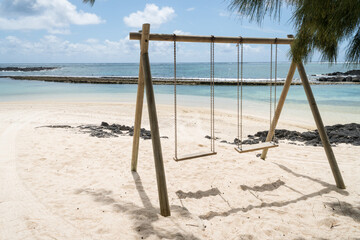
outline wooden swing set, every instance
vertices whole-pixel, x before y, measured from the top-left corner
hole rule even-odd
[[[275,130],[289,89],[296,69],[297,68],[323,145],[325,152],[338,188],[345,189],[345,185],[343,180],[326,132],[302,62],[298,62],[292,61],[283,88],[278,104],[276,104],[277,67],[277,48],[278,44],[291,44],[293,40],[293,36],[289,35],[288,38],[256,38],[234,37],[199,36],[189,35],[161,34],[150,34],[150,24],[143,24],[142,29],[139,33],[130,32],[130,40],[140,40],[140,61],[134,129],[132,155],[131,166],[131,170],[136,172],[137,168],[141,123],[144,95],[144,90],[146,90],[147,103],[148,109],[155,166],[160,208],[160,212],[162,216],[170,216],[170,210],[167,191],[165,172],[162,153],[157,114],[148,53],[149,41],[169,41],[174,43],[174,101],[175,149],[174,160],[179,161],[208,156],[216,154],[215,148],[214,101],[214,43],[226,43],[237,44],[237,114],[238,138],[236,150],[240,153],[262,150],[261,158],[265,159],[269,148],[273,148],[278,146],[275,142]],[[177,143],[177,97],[176,86],[177,82],[176,71],[176,42],[195,42],[210,43],[210,148],[210,152],[204,152],[178,156]],[[243,146],[242,141],[242,120],[243,78],[243,44],[267,44],[271,45],[270,78],[270,127],[265,143],[254,144],[249,146]],[[273,45],[275,45],[275,73],[274,116],[271,115],[272,97],[272,79]]]

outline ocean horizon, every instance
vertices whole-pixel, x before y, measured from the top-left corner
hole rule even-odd
[[[0,63],[0,68],[11,67],[54,67],[57,69],[42,71],[23,72],[17,71],[0,71],[0,76],[6,76],[10,75],[19,76],[61,76],[84,77],[138,77],[139,63]],[[310,62],[305,64],[305,68],[310,80],[313,80],[323,74],[338,72],[345,72],[349,70],[360,70],[360,64],[355,64],[339,63],[335,64],[320,62]],[[179,62],[177,65],[177,78],[206,79],[210,77],[210,64],[207,62]],[[270,62],[244,62],[243,67],[243,79],[257,81],[266,80],[270,79]],[[223,80],[235,80],[237,77],[237,68],[238,66],[236,62],[215,62],[215,78]],[[152,76],[158,78],[173,78],[174,74],[174,67],[173,63],[151,63]],[[290,62],[278,62],[277,75],[277,80],[285,79],[290,66]],[[275,64],[273,62],[272,79],[275,79]],[[300,78],[296,71],[294,78],[296,81]]]

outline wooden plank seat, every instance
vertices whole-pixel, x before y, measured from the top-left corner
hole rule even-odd
[[[239,152],[239,153],[243,153],[255,151],[266,149],[277,147],[278,147],[278,144],[276,144],[273,142],[265,142],[256,144],[248,145],[243,145],[241,150],[239,147],[235,147],[235,150]]]
[[[208,152],[201,152],[179,156],[176,158],[175,156],[174,159],[176,161],[180,161],[192,159],[202,157],[213,155],[217,154],[217,152],[213,152],[212,151]]]

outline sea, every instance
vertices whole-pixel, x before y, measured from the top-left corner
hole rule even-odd
[[[13,80],[9,78],[0,78],[0,102],[48,101],[118,102],[135,103],[137,88],[137,84],[83,84],[61,83],[37,81]],[[360,123],[360,84],[355,84],[345,85],[312,85],[312,89],[320,111],[330,119],[326,124],[355,122]],[[81,76],[102,77],[109,76],[134,77],[138,76],[139,65],[135,63],[65,63],[11,64],[1,63],[0,68],[9,67],[57,67],[57,69],[45,71],[24,72],[16,71],[0,71],[0,76],[22,75],[27,76]],[[248,110],[249,114],[255,114],[260,111],[266,115],[274,109],[273,105],[280,95],[282,87],[272,88],[270,100],[270,86],[243,86],[243,101],[244,111]],[[210,86],[192,86],[177,86],[178,105],[198,107],[209,107]],[[312,117],[302,85],[294,85],[290,88],[283,111],[287,110],[287,116]],[[335,72],[344,72],[355,69],[360,69],[360,65],[351,65],[343,63],[334,64],[319,62],[311,62],[304,65],[311,82],[317,79],[320,75]],[[233,111],[237,111],[237,86],[215,86],[215,108]],[[243,67],[243,76],[244,80],[253,82],[270,80],[270,62],[244,62]],[[209,79],[210,63],[190,63],[177,63],[177,78]],[[214,68],[216,79],[222,81],[237,80],[237,63],[216,62]],[[172,85],[154,85],[157,104],[173,104],[174,89]],[[173,63],[151,63],[152,77],[173,79]],[[279,62],[276,71],[276,77],[279,81],[285,79],[290,66],[290,62]],[[272,79],[275,78],[275,69],[273,64]],[[300,81],[297,72],[294,77],[295,81]]]

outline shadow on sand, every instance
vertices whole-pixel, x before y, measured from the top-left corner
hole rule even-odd
[[[225,217],[238,212],[247,212],[256,209],[275,207],[281,207],[296,203],[300,201],[304,201],[308,199],[330,193],[331,192],[336,192],[342,195],[348,196],[349,194],[346,190],[338,189],[336,186],[308,176],[297,173],[286,167],[282,165],[274,163],[277,165],[283,170],[295,176],[295,177],[306,178],[325,187],[321,190],[313,193],[307,194],[302,194],[298,191],[289,187],[292,190],[302,195],[301,197],[291,200],[285,201],[271,202],[269,203],[263,202],[259,205],[250,205],[246,207],[240,208],[233,208],[227,211],[221,212],[215,212],[211,211],[206,214],[198,216],[202,219],[209,220],[213,218],[218,216]],[[272,191],[277,189],[281,186],[286,186],[284,182],[280,180],[278,180],[275,182],[261,185],[261,186],[250,187],[245,185],[241,185],[241,190],[249,190],[261,192],[268,191]]]
[[[174,227],[171,227],[171,231],[158,226],[155,228],[153,224],[163,217],[159,215],[159,208],[155,208],[152,204],[148,196],[144,190],[140,176],[136,172],[132,172],[133,178],[140,198],[142,202],[143,207],[141,207],[129,202],[121,202],[114,199],[112,191],[101,189],[96,190],[87,188],[77,190],[75,194],[86,194],[91,196],[94,201],[107,205],[112,205],[115,212],[129,215],[134,224],[134,230],[138,235],[140,240],[155,236],[160,239],[181,239],[198,240],[198,238],[182,229],[180,225],[173,221],[171,221],[177,229],[182,231],[174,231]],[[172,211],[177,211],[182,217],[190,217],[191,214],[186,209],[179,206],[171,206]]]

